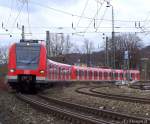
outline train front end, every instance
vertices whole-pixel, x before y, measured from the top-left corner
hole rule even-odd
[[[46,49],[44,45],[37,43],[31,43],[28,42],[24,43],[17,43],[11,46],[9,50],[8,70],[8,82],[10,86],[14,89],[21,91],[29,91],[34,89],[37,84],[41,84],[46,83]]]

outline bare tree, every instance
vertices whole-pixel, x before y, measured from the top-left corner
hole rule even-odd
[[[116,67],[120,68],[122,68],[120,67],[124,65],[124,55],[125,51],[128,51],[129,55],[128,54],[129,59],[128,57],[130,64],[129,62],[129,67],[132,68],[136,68],[138,66],[140,59],[140,51],[139,53],[141,46],[142,48],[142,43],[140,38],[135,34],[121,34],[123,35],[119,35],[115,37],[115,46],[112,46],[111,38],[109,41],[109,55],[110,61],[112,61],[112,57],[111,57],[113,52],[112,51],[112,47],[115,47],[115,63]]]
[[[92,41],[87,40],[86,38],[83,43],[83,48],[86,54],[91,54],[93,49],[94,49],[94,45],[93,45]]]
[[[63,55],[61,54],[66,54],[70,53],[71,49],[73,46],[73,45],[70,40],[70,36],[68,35],[66,36],[62,33],[57,34],[59,33],[51,33],[50,36],[49,44],[48,48],[49,48],[50,55],[54,57],[54,56]]]
[[[91,55],[89,54],[91,54],[93,49],[94,49],[93,43],[90,41],[86,39],[84,41],[83,48],[85,51],[87,57],[86,60],[87,66],[90,66],[91,64]]]
[[[8,47],[6,46],[1,46],[0,49],[0,63],[3,64],[7,63],[8,55]]]
[[[73,43],[71,43],[70,38],[69,34],[68,36],[67,34],[64,46],[64,54],[69,54],[71,51],[72,46],[73,48]]]

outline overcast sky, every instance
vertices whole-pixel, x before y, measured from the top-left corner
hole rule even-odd
[[[70,35],[72,41],[77,43],[82,43],[84,39],[88,39],[92,41],[96,46],[100,46],[103,44],[102,37],[104,32],[106,36],[111,36],[112,26],[112,5],[114,11],[115,35],[117,35],[121,32],[140,32],[136,34],[143,40],[145,45],[150,45],[150,31],[149,33],[150,25],[150,0],[110,0],[111,7],[106,7],[107,5],[106,0],[27,0],[10,0],[0,0],[0,23],[4,25],[0,27],[0,45],[10,44],[10,43],[18,41],[21,37],[21,25],[25,25],[26,38],[31,39],[31,38],[36,39],[45,39],[45,31],[48,30],[53,33],[62,33]],[[95,21],[95,29],[94,26],[94,19]],[[136,21],[136,27],[134,26]],[[138,24],[140,20],[140,25]],[[19,26],[17,27],[17,22]],[[73,23],[73,28],[71,27]],[[9,36],[12,35],[12,37]]]

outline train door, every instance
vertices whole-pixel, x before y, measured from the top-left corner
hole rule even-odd
[[[99,80],[102,80],[102,72],[100,70],[99,75]]]
[[[50,79],[50,68],[51,70],[50,63],[47,67],[47,78]]]
[[[115,80],[118,80],[118,72],[115,72]]]
[[[111,74],[112,73],[108,72],[108,80],[111,80]]]
[[[80,70],[79,73],[80,80],[84,80],[84,71],[82,70]]]
[[[71,68],[71,80],[77,80],[77,76],[76,67],[75,69],[73,65]]]
[[[121,71],[120,76],[120,80],[123,80],[123,73]]]
[[[92,80],[92,70],[90,70],[88,71],[89,75],[89,80]]]
[[[64,71],[62,66],[61,68],[61,72],[60,70],[61,74],[61,80],[64,80]]]
[[[61,67],[58,66],[58,80],[61,80]]]
[[[79,69],[76,69],[77,80],[79,80]]]
[[[66,80],[69,80],[70,78],[70,68],[68,66],[66,69],[66,75],[65,73],[66,77]]]
[[[57,65],[55,65],[54,68],[54,79],[57,80],[57,74],[58,76],[57,72],[58,70],[57,69]]]
[[[68,69],[67,80],[70,80],[71,78],[71,68],[69,67]]]
[[[140,80],[140,76],[139,73],[136,73],[136,77],[135,80]]]
[[[87,80],[88,74],[87,75],[87,70],[84,70],[84,80]]]
[[[52,66],[51,75],[52,78],[50,79],[54,80],[54,65],[52,63],[51,68]]]
[[[79,70],[79,80],[82,80],[82,72],[83,71]]]
[[[66,68],[63,68],[63,80],[66,80]]]
[[[129,79],[134,80],[135,80],[135,73],[131,73],[131,78]]]
[[[108,74],[107,72],[104,72],[104,80],[107,80]]]
[[[97,80],[98,75],[97,71],[94,71],[94,80]]]

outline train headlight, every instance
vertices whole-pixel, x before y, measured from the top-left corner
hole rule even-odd
[[[40,70],[40,74],[44,74],[44,70]]]
[[[13,72],[11,73],[15,72],[15,69],[10,69],[10,72]]]

